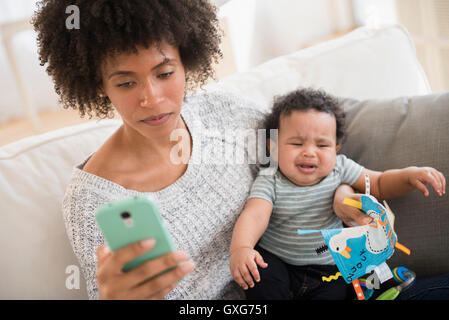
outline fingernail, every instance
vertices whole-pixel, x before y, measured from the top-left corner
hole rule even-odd
[[[173,253],[173,258],[175,262],[179,262],[183,261],[187,259],[187,256],[185,252],[183,251],[177,251]]]
[[[181,271],[184,273],[191,272],[189,271],[193,270],[193,266],[194,267],[192,262],[191,261],[187,261],[187,262],[181,264],[180,267]]]
[[[109,246],[105,245],[102,247],[102,254],[105,255],[110,253],[110,249]]]
[[[143,249],[148,249],[154,246],[155,242],[156,241],[152,238],[148,239],[146,239],[141,241],[140,244]]]

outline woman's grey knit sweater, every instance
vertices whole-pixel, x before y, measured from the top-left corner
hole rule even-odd
[[[67,233],[72,246],[81,266],[90,299],[98,298],[96,275],[97,260],[95,252],[97,247],[105,242],[102,233],[97,226],[94,217],[96,208],[103,204],[140,194],[150,194],[156,199],[162,216],[178,250],[184,250],[192,260],[196,268],[165,298],[170,299],[238,299],[243,297],[243,292],[233,280],[229,270],[229,247],[233,228],[237,218],[244,206],[253,180],[257,172],[257,168],[253,161],[246,156],[247,148],[241,136],[242,132],[254,131],[260,126],[263,115],[261,108],[246,100],[228,93],[215,92],[198,94],[188,97],[183,105],[181,114],[192,136],[193,145],[191,157],[185,173],[171,185],[157,192],[145,193],[126,189],[118,184],[81,170],[87,160],[74,168],[63,202],[63,214]],[[245,154],[244,162],[238,155],[238,150],[243,150]]]

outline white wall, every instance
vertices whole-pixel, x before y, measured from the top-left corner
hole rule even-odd
[[[244,71],[269,59],[298,50],[306,43],[328,36],[336,31],[347,29],[352,26],[352,12],[347,11],[351,0],[230,0],[220,8],[219,15],[227,18],[229,34],[234,52],[234,58],[237,71]],[[19,73],[24,76],[27,94],[29,98],[36,106],[38,110],[53,109],[58,108],[57,99],[50,79],[38,62],[36,45],[34,32],[30,30],[19,34],[15,37],[13,43],[18,62]],[[17,89],[11,67],[8,62],[3,46],[0,43],[0,123],[11,118],[25,115],[24,106]],[[35,0],[0,0],[0,24],[6,22],[30,17],[35,9]],[[216,0],[216,3],[227,2],[224,0]]]
[[[57,108],[57,98],[50,77],[45,73],[45,68],[40,66],[37,52],[36,35],[30,23],[29,29],[16,34],[12,39],[12,53],[16,59],[18,71],[18,75],[22,77],[25,87],[25,93],[32,104],[36,106],[37,110],[53,109]],[[0,123],[4,122],[12,118],[23,117],[26,113],[23,98],[20,96],[14,72],[11,65],[6,52],[1,34],[0,35]],[[36,8],[35,4],[36,0],[0,0],[0,27],[5,24],[18,20],[30,18]]]
[[[376,27],[383,24],[394,24],[398,22],[397,10],[396,5],[396,0],[353,0],[353,8],[355,21],[357,25],[366,25],[372,27]]]
[[[352,13],[349,0],[231,0],[220,8],[220,16],[227,18],[228,22],[229,32],[234,50],[236,64],[238,71],[244,71],[269,59],[295,51],[301,48],[303,44],[328,36],[339,30],[345,30],[352,27]]]

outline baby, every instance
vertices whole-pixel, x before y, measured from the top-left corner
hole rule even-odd
[[[265,119],[264,126],[267,131],[278,129],[277,141],[268,137],[267,142],[272,155],[278,163],[278,170],[267,175],[266,169],[262,169],[253,184],[247,203],[234,228],[230,249],[230,271],[236,282],[244,289],[248,299],[345,299],[347,287],[343,279],[322,283],[321,277],[335,274],[338,270],[329,251],[321,252],[318,248],[324,244],[320,232],[299,236],[296,229],[331,229],[343,227],[342,221],[333,213],[333,199],[335,191],[340,184],[348,184],[361,193],[365,192],[365,173],[370,177],[370,193],[378,199],[387,199],[400,196],[416,188],[426,196],[430,194],[425,184],[429,183],[440,196],[445,193],[445,178],[439,171],[428,167],[411,167],[380,172],[368,170],[342,154],[337,155],[343,139],[345,115],[337,100],[321,91],[309,89],[301,89],[276,99],[272,111]]]

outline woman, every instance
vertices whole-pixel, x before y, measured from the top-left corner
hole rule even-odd
[[[56,90],[64,106],[78,109],[81,115],[108,117],[116,110],[123,120],[123,125],[91,156],[74,168],[63,202],[63,212],[68,235],[82,268],[90,298],[173,299],[238,299],[243,297],[243,292],[233,280],[228,270],[229,248],[233,226],[243,207],[257,169],[256,165],[245,163],[217,163],[203,158],[212,150],[235,144],[234,138],[224,133],[219,137],[204,129],[215,129],[230,132],[242,129],[255,129],[263,115],[254,104],[239,97],[224,93],[203,93],[186,95],[213,75],[213,64],[221,55],[219,47],[220,35],[214,7],[206,0],[187,1],[173,0],[97,0],[43,1],[32,21],[37,32],[41,65],[48,63],[47,71],[54,81]],[[104,239],[94,220],[96,207],[109,202],[139,194],[150,194],[157,200],[162,216],[179,251],[152,260],[127,273],[122,273],[121,269],[125,263],[151,249],[155,244],[152,239],[136,243],[112,253],[103,245]],[[353,191],[344,186],[336,193],[334,209],[346,223],[353,219],[360,223],[368,223],[358,210],[343,208],[342,199]],[[80,28],[67,29],[65,25],[66,9],[70,4],[79,7]],[[170,271],[144,281],[166,269],[177,265]],[[173,161],[178,155],[181,150],[183,161]],[[171,134],[179,131],[188,133],[180,136]]]

